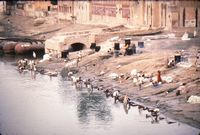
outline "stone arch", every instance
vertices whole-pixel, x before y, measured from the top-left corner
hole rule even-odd
[[[84,49],[85,47],[86,49],[86,45],[82,43],[78,42],[76,43],[74,43],[70,45],[70,46],[71,51],[79,51]]]

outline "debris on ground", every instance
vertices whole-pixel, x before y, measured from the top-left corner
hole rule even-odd
[[[192,63],[186,62],[180,62],[176,64],[176,66],[185,68],[189,68],[192,67]]]
[[[187,32],[185,32],[182,37],[181,39],[185,41],[186,40],[190,40],[189,35]]]
[[[167,83],[172,83],[173,82],[173,78],[170,76],[164,76],[163,75],[162,80]]]
[[[50,61],[52,58],[49,54],[44,54],[43,57],[43,59],[38,62]]]
[[[45,19],[43,18],[38,18],[34,20],[34,26],[38,26],[41,25],[45,23]]]
[[[200,103],[200,96],[196,96],[192,95],[193,96],[190,96],[187,102],[193,104],[195,104]]]
[[[108,76],[113,80],[117,80],[119,77],[120,76],[116,73],[112,73]]]

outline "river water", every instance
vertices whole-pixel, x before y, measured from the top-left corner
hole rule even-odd
[[[146,118],[147,111],[139,111],[137,107],[132,107],[128,112],[124,109],[123,105],[119,103],[115,104],[112,98],[106,98],[103,92],[96,91],[91,95],[89,96],[86,90],[77,91],[71,83],[63,79],[60,76],[51,78],[47,76],[38,74],[34,78],[30,72],[23,73],[19,73],[14,65],[16,59],[12,57],[0,57],[0,134],[3,135],[123,135],[132,135],[136,134],[145,135],[153,135],[157,134],[168,135],[199,135],[200,130],[179,122],[172,124],[167,124],[166,120],[161,120],[157,123],[153,123],[151,118]]]

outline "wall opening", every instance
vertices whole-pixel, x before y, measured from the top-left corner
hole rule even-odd
[[[183,27],[185,27],[185,7],[183,10]]]
[[[52,10],[51,9],[50,5],[49,7],[48,5],[48,11]]]
[[[71,51],[79,51],[84,49],[85,47],[85,45],[81,43],[75,43],[71,44],[70,52]]]
[[[198,15],[198,8],[196,8],[195,15],[195,17],[196,21],[195,26],[198,27],[198,18],[199,20]]]

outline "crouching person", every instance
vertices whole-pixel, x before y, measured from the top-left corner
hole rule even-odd
[[[114,100],[114,102],[115,104],[118,99],[120,94],[120,91],[118,90],[116,91],[114,91],[113,94]]]
[[[129,106],[129,103],[130,99],[127,94],[123,96],[125,97],[124,98],[123,102],[125,106]]]
[[[76,88],[82,88],[82,78],[81,77],[77,77],[71,76],[72,81]]]
[[[88,89],[88,93],[91,94],[93,91],[93,87],[92,83],[90,79],[87,79],[85,83],[85,87]]]
[[[130,108],[130,104],[129,103],[130,99],[127,94],[125,95],[124,96],[123,101],[124,109],[126,113],[127,115]]]

